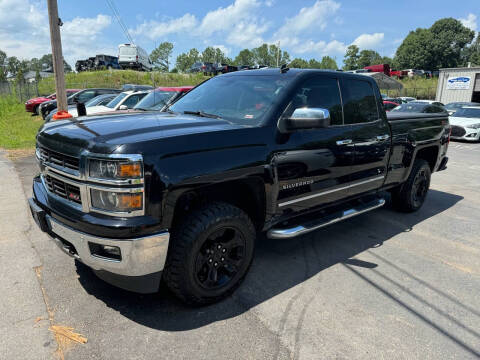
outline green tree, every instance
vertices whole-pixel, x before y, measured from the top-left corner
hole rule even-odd
[[[40,68],[39,70],[42,71],[53,69],[53,59],[52,54],[46,54],[41,57],[38,61]],[[65,60],[63,61],[64,65],[64,71],[67,72],[72,72],[72,68]]]
[[[230,63],[232,62],[223,52],[220,48],[208,47],[207,47],[202,53],[201,57],[203,62],[218,63]]]
[[[344,59],[344,64],[343,69],[346,70],[353,70],[358,68],[359,50],[358,46],[354,45],[350,45],[347,49]]]
[[[0,51],[0,81],[2,81],[6,80],[7,75],[8,71],[7,66],[7,54],[1,50]]]
[[[465,66],[469,61],[472,65],[479,66],[480,66],[480,33],[479,31],[475,40],[471,46],[470,46],[466,52],[466,57]]]
[[[267,44],[263,44],[256,48],[252,49],[253,57],[254,61],[256,65],[265,65],[271,67],[277,66],[277,59],[279,65],[286,64],[290,63],[290,57],[287,51],[281,51],[278,46],[273,44],[269,45]]]
[[[468,44],[474,39],[475,32],[467,28],[458,20],[451,18],[445,18],[437,21],[428,29],[419,28],[409,33],[397,50],[394,61],[399,68],[416,68],[432,70],[436,70],[443,67],[456,67],[462,64],[462,56]]]
[[[255,60],[254,55],[252,51],[248,49],[244,49],[239,52],[239,53],[235,58],[233,63],[235,64],[233,65],[240,66],[245,65],[252,66],[255,64]]]
[[[363,68],[367,66],[379,64],[382,64],[383,59],[379,54],[379,53],[373,50],[362,50],[359,55],[357,63],[358,67],[359,68]]]
[[[309,63],[305,60],[300,58],[296,58],[292,60],[289,65],[290,68],[298,68],[302,69],[305,68],[309,68]]]
[[[200,54],[198,50],[194,48],[191,48],[188,53],[183,53],[177,56],[176,61],[176,68],[180,71],[184,72],[188,70],[194,63],[201,60],[201,58]]]
[[[8,73],[9,73],[15,77],[20,69],[21,62],[14,56],[11,57],[8,57],[6,61],[7,69]]]
[[[174,45],[169,42],[163,42],[150,53],[150,58],[154,65],[154,69],[157,70],[167,72],[169,71],[170,62],[170,58],[171,58]]]
[[[331,69],[335,70],[338,69],[337,63],[336,63],[335,59],[334,59],[329,56],[323,56],[320,63],[320,68],[323,69]]]

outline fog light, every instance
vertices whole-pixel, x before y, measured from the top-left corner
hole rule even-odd
[[[120,261],[121,259],[121,251],[119,247],[115,246],[108,245],[104,245],[88,242],[91,254],[98,257],[114,260]]]

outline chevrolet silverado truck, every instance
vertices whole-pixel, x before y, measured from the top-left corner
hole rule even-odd
[[[379,90],[373,79],[365,76],[333,71],[282,69],[267,69],[228,73],[208,80],[193,89],[163,112],[150,112],[61,120],[45,124],[38,132],[36,150],[40,174],[33,179],[33,197],[29,199],[30,209],[37,223],[65,253],[89,266],[101,279],[128,290],[142,293],[157,292],[162,279],[175,295],[186,303],[200,305],[215,302],[231,294],[246,275],[253,258],[255,241],[263,235],[283,241],[383,206],[389,191],[394,207],[409,212],[420,209],[426,198],[432,173],[446,168],[450,129],[447,114],[398,113],[386,116]]]

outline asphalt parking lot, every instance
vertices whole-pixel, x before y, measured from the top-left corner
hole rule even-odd
[[[474,359],[480,356],[480,144],[454,143],[450,145],[448,170],[433,175],[430,193],[424,206],[418,213],[402,214],[395,212],[388,206],[293,240],[277,240],[259,239],[253,267],[244,283],[232,297],[221,303],[201,308],[186,308],[164,289],[157,295],[142,296],[117,289],[96,278],[89,269],[67,257],[33,225],[26,233],[39,258],[41,271],[38,277],[46,299],[50,319],[41,321],[70,326],[89,339],[86,344],[71,344],[62,351],[66,359],[149,359],[153,358],[242,359]],[[32,156],[15,160],[15,166],[27,197],[30,193],[31,179],[37,168]],[[53,353],[55,346],[47,343],[46,348]]]

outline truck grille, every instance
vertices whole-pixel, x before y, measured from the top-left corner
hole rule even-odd
[[[76,203],[81,204],[80,188],[74,185],[68,184],[63,181],[56,178],[49,176],[51,175],[47,175],[43,178],[45,179],[45,183],[49,191],[63,198]]]
[[[77,158],[66,155],[43,148],[39,148],[40,157],[42,161],[49,163],[54,164],[58,166],[78,171],[79,169],[79,159]]]
[[[452,128],[451,132],[451,136],[458,137],[463,137],[466,133],[465,129],[462,127],[453,125]]]

